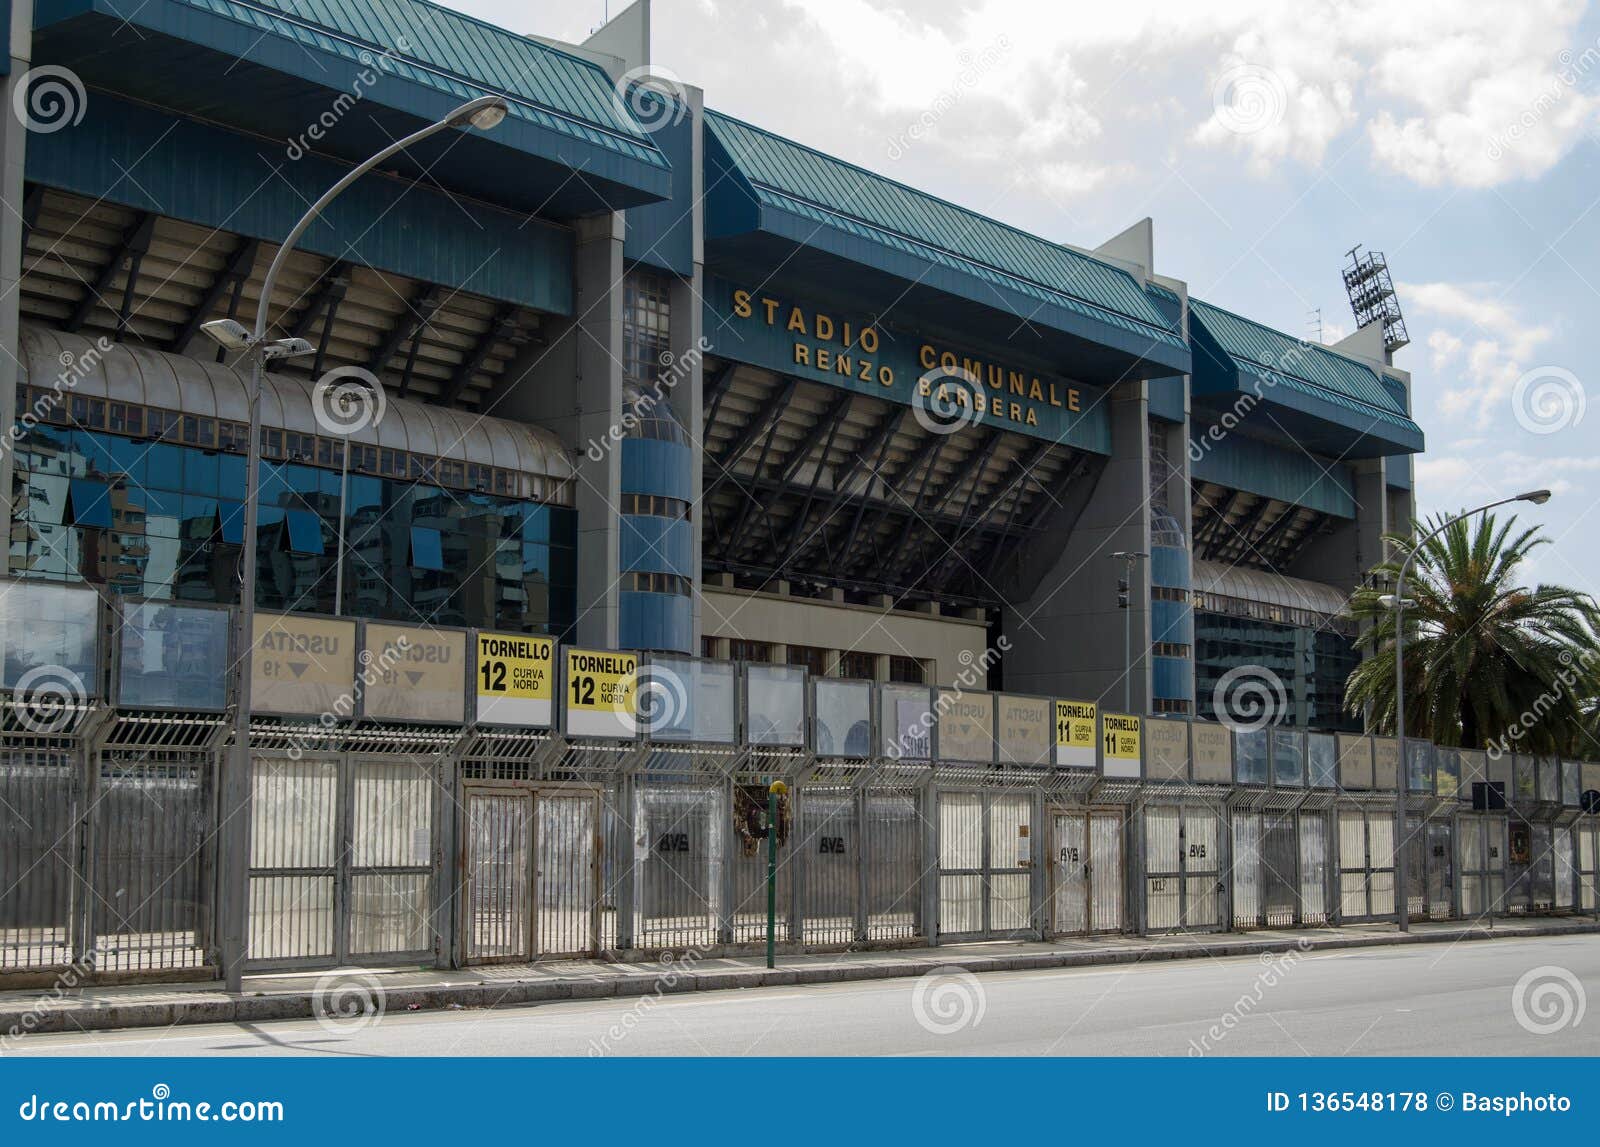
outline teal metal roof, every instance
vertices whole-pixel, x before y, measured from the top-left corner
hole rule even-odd
[[[423,0],[174,0],[183,6],[233,20],[369,66],[381,66],[418,83],[448,92],[464,100],[490,92],[508,97],[512,115],[535,121],[543,126],[664,169],[668,164],[638,124],[612,97],[613,87],[603,68],[550,46]]]
[[[1276,410],[1276,429],[1303,446],[1328,452],[1329,456],[1354,458],[1420,452],[1425,436],[1377,370],[1316,343],[1309,343],[1197,299],[1190,298],[1190,337],[1194,348],[1191,393],[1198,398],[1250,392]]]
[[[1200,322],[1241,370],[1271,383],[1310,384],[1328,393],[1321,396],[1359,410],[1364,407],[1406,418],[1406,413],[1372,368],[1316,343],[1308,343],[1195,298],[1190,300],[1192,318]]]
[[[725,150],[762,205],[823,224],[950,269],[969,274],[1168,347],[1188,350],[1175,321],[1147,295],[1140,281],[1124,270],[957,206],[877,174],[708,109],[706,129]]]

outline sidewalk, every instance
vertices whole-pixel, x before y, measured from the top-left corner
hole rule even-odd
[[[576,961],[480,966],[462,970],[353,969],[246,977],[244,993],[231,995],[213,984],[92,987],[59,992],[48,990],[0,992],[0,1042],[30,1033],[307,1018],[343,1001],[380,998],[387,1013],[454,1007],[504,1007],[574,999],[619,998],[694,991],[910,977],[951,965],[974,973],[1127,964],[1157,960],[1241,956],[1415,943],[1437,943],[1600,933],[1600,923],[1588,917],[1496,921],[1493,927],[1455,922],[1414,924],[1409,935],[1383,924],[1262,932],[1138,937],[1112,936],[1047,943],[996,941],[904,950],[779,957],[779,968],[766,970],[763,956],[698,958],[691,954],[640,964]]]

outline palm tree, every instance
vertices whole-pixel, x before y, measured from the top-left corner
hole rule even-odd
[[[1459,521],[1422,546],[1408,575],[1405,648],[1407,732],[1442,745],[1481,748],[1507,737],[1509,748],[1532,753],[1572,752],[1583,738],[1583,703],[1597,668],[1596,606],[1587,594],[1550,584],[1529,588],[1516,582],[1518,566],[1545,540],[1536,527],[1513,534],[1515,515],[1501,524],[1490,514],[1476,522]],[[1395,721],[1394,610],[1381,601],[1385,581],[1390,587],[1416,544],[1415,536],[1391,535],[1392,558],[1374,568],[1368,587],[1355,591],[1349,609],[1354,618],[1371,623],[1357,640],[1357,647],[1370,652],[1347,681],[1346,705],[1353,714],[1367,709],[1371,729],[1393,732]]]

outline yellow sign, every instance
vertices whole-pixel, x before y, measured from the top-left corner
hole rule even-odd
[[[1104,713],[1101,720],[1101,744],[1104,775],[1108,777],[1138,777],[1140,772],[1142,722],[1140,717],[1124,714]]]
[[[251,661],[252,709],[258,712],[305,715],[329,714],[342,719],[354,716],[354,665],[355,625],[354,621],[256,613],[253,618],[253,645]]]
[[[1095,766],[1095,736],[1097,707],[1094,703],[1058,700],[1055,704],[1055,727],[1056,765],[1064,767],[1091,768]]]
[[[606,737],[633,737],[636,733],[636,693],[638,657],[634,652],[596,651],[569,648],[565,652],[565,688],[566,730],[569,734]]]
[[[550,638],[523,634],[478,633],[475,678],[477,699],[477,720],[486,723],[550,727],[553,703],[554,643]]]
[[[363,689],[363,713],[364,717],[459,723],[465,718],[465,634],[459,631],[397,626],[368,622],[359,672]]]

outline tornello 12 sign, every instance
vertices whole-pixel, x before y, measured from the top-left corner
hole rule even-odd
[[[712,279],[708,285],[706,327],[714,354],[809,381],[815,381],[907,404],[931,399],[946,407],[971,407],[976,422],[1106,453],[1109,449],[1109,430],[1095,389],[1029,369],[969,348],[956,349],[916,333],[889,329],[873,318]]]

